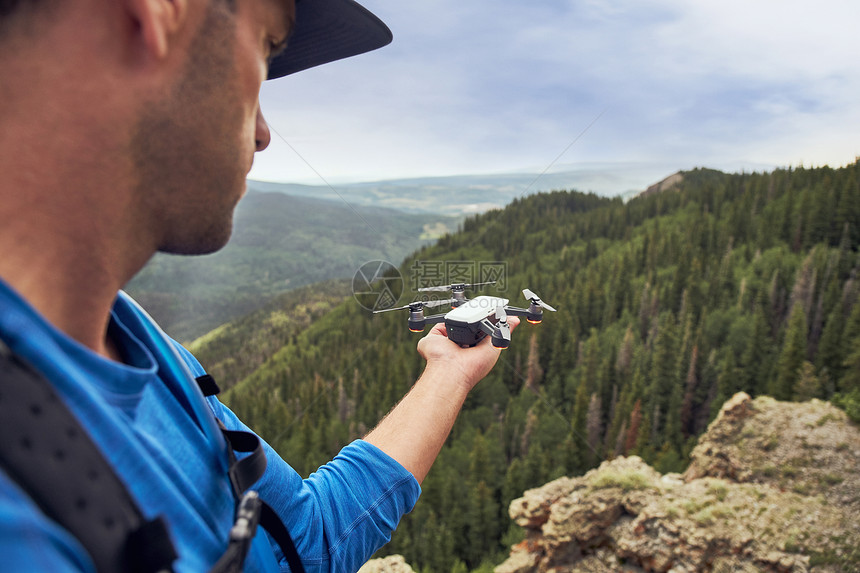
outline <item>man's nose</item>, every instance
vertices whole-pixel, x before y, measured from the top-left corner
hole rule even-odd
[[[269,128],[260,108],[258,107],[255,130],[255,137],[256,151],[262,151],[267,148],[271,140],[271,137]]]

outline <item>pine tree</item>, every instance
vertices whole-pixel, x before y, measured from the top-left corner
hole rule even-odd
[[[834,380],[840,379],[844,370],[844,362],[847,348],[844,333],[846,321],[842,305],[838,303],[828,317],[823,329],[816,357],[816,366],[819,372],[825,371]]]
[[[634,349],[634,336],[632,327],[628,326],[625,332],[623,340],[618,352],[616,362],[616,369],[620,376],[625,377],[629,376]]]
[[[848,348],[847,355],[843,363],[844,369],[844,373],[842,377],[838,382],[838,390],[846,394],[860,389],[860,301],[854,305],[845,330],[845,338]]]
[[[500,533],[499,522],[500,508],[491,490],[485,482],[481,481],[472,487],[467,498],[468,509],[467,514],[468,539],[469,543],[466,556],[469,563],[474,567],[480,563],[486,555],[494,554],[498,549],[498,541]]]
[[[536,392],[539,390],[539,385],[543,377],[544,372],[539,362],[539,351],[537,337],[537,333],[533,332],[530,338],[528,358],[527,357],[526,387]]]
[[[806,358],[806,318],[803,306],[797,303],[792,310],[785,337],[785,341],[777,365],[776,377],[771,387],[771,393],[777,400],[790,400],[793,395],[794,386],[799,376],[801,367]]]
[[[820,398],[822,394],[822,383],[818,376],[815,375],[814,365],[807,361],[804,361],[801,367],[800,374],[794,386],[793,393],[794,400],[799,401],[806,401],[815,398]]]
[[[749,342],[742,356],[742,365],[744,369],[744,389],[754,396],[764,393],[767,389],[767,382],[769,378],[769,372],[771,365],[771,346],[770,330],[765,311],[766,304],[758,300],[755,305],[752,333]]]
[[[692,350],[689,365],[685,382],[685,391],[681,407],[680,418],[681,432],[685,438],[690,435],[693,418],[694,401],[698,382],[697,368],[698,356],[698,345],[695,345]]]
[[[633,451],[636,446],[640,431],[640,427],[642,423],[641,400],[637,400],[635,403],[630,415],[629,429],[627,431],[627,437],[624,446],[624,452],[629,455]]]
[[[681,382],[678,378],[676,368],[676,338],[674,317],[666,312],[661,318],[654,346],[653,360],[651,368],[649,394],[650,398],[648,412],[660,412],[660,416],[654,416],[652,420],[654,425],[652,432],[652,440],[660,441],[664,438],[665,414],[669,409],[673,394],[680,391]],[[677,405],[680,409],[680,399]]]
[[[602,411],[601,400],[597,393],[592,393],[587,413],[586,428],[587,441],[590,448],[589,465],[593,465],[600,454],[600,450],[601,438],[603,430],[602,425]]]

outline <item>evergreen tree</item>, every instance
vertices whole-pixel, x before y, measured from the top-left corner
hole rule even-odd
[[[860,302],[854,305],[846,326],[845,335],[845,339],[848,347],[847,354],[843,364],[844,368],[844,374],[838,383],[838,390],[846,394],[855,391],[860,390]]]
[[[770,330],[765,312],[766,304],[759,299],[755,304],[752,332],[747,346],[742,357],[743,377],[745,390],[755,396],[765,392],[770,375],[771,353],[771,345]]]
[[[807,361],[804,361],[801,367],[800,374],[794,386],[793,393],[794,400],[799,401],[806,401],[815,398],[820,398],[822,394],[822,383],[818,376],[815,375],[814,365]]]
[[[589,403],[587,414],[586,427],[587,442],[589,446],[589,465],[595,464],[600,453],[601,439],[603,433],[601,400],[597,393],[592,393]]]
[[[677,376],[676,363],[676,338],[674,317],[669,313],[665,313],[661,316],[654,346],[654,353],[652,365],[650,370],[649,407],[648,411],[656,413],[652,419],[654,426],[652,432],[652,441],[661,442],[666,437],[664,433],[665,423],[665,414],[670,408],[670,403],[675,395],[680,393],[681,383]],[[680,431],[680,423],[676,429]],[[680,398],[677,405],[680,407]]]
[[[639,438],[641,424],[642,424],[641,400],[637,400],[632,411],[631,410],[629,428],[627,432],[627,437],[624,446],[624,453],[629,455],[634,452]]]
[[[793,307],[785,338],[785,342],[777,364],[776,377],[771,387],[771,393],[777,400],[792,400],[794,386],[799,376],[801,367],[806,358],[806,317],[802,305],[798,304]]]

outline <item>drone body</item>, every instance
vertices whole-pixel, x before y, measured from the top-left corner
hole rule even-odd
[[[444,321],[448,338],[462,346],[474,346],[488,334],[493,334],[499,321],[496,317],[496,309],[508,305],[508,299],[486,296],[479,296],[461,304],[444,315]]]
[[[531,302],[527,309],[508,306],[509,299],[484,295],[471,299],[466,299],[464,292],[467,287],[474,286],[460,283],[448,286],[419,289],[419,291],[452,291],[452,299],[440,301],[417,301],[405,306],[387,310],[397,310],[408,309],[410,313],[408,324],[410,330],[414,332],[422,332],[427,324],[433,324],[444,322],[448,338],[459,345],[467,347],[475,346],[487,335],[491,336],[492,345],[499,350],[509,347],[510,342],[510,327],[507,321],[507,315],[523,317],[533,324],[541,322],[543,309],[553,311],[557,310],[543,302],[529,289],[523,289],[523,295]],[[424,316],[424,309],[449,304],[454,308],[446,313],[429,316]]]

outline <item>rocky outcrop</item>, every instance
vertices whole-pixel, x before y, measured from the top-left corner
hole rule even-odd
[[[679,171],[669,176],[657,183],[651,185],[644,191],[639,196],[645,196],[662,192],[673,188],[680,184],[683,181],[684,177],[683,173]]]
[[[367,562],[359,569],[358,573],[414,573],[414,570],[405,561],[404,557],[400,555],[393,555],[382,558],[372,559]]]
[[[826,402],[784,403],[763,396],[754,400],[742,392],[728,401],[692,453],[692,461],[686,473],[661,475],[636,456],[610,460],[579,478],[562,478],[525,494],[510,505],[510,515],[527,533],[524,541],[513,547],[509,558],[496,569],[496,573],[516,573],[536,571],[592,572],[645,571],[681,573],[699,571],[860,572],[860,431],[848,421],[844,413]]]

